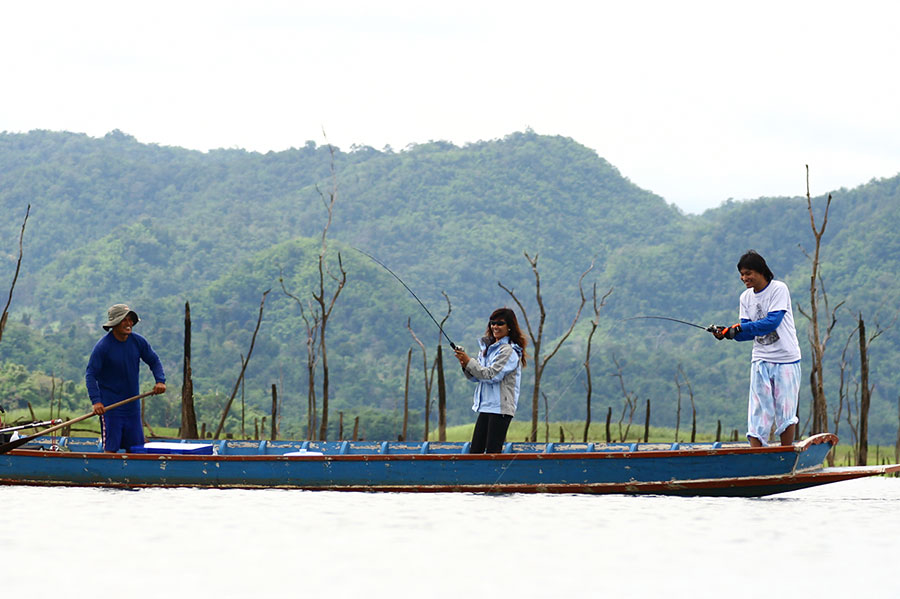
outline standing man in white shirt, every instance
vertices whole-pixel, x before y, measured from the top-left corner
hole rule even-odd
[[[742,255],[737,265],[741,280],[747,288],[740,296],[740,323],[727,327],[716,327],[712,334],[718,339],[731,339],[737,341],[753,341],[751,364],[747,436],[751,446],[758,447],[767,445],[773,421],[775,425],[775,435],[780,438],[781,445],[792,445],[796,432],[798,399],[801,380],[800,362],[801,356],[795,328],[789,289],[784,282],[776,280],[763,257],[753,249]]]

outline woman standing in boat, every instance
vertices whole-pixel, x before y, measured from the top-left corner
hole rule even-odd
[[[521,372],[526,362],[526,341],[520,329],[514,311],[508,308],[499,308],[492,313],[484,336],[480,341],[480,350],[477,359],[469,356],[462,348],[456,348],[455,353],[467,378],[476,383],[472,410],[478,413],[471,444],[470,453],[500,453],[511,421],[515,414],[519,397]]]

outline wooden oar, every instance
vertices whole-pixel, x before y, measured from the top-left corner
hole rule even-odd
[[[20,438],[2,445],[0,445],[0,454],[6,453],[35,439],[65,427],[87,419],[95,415],[93,411],[62,423],[61,423],[29,436]],[[105,407],[106,412],[107,411],[154,394],[152,391],[129,398],[120,401]]]

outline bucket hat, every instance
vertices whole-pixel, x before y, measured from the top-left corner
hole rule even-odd
[[[108,309],[108,317],[107,322],[102,325],[102,328],[107,331],[119,324],[126,316],[130,316],[134,324],[138,324],[139,320],[137,313],[130,309],[129,305],[123,304],[115,304]]]

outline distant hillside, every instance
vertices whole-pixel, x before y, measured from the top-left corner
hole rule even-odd
[[[584,289],[614,290],[602,312],[593,361],[596,415],[611,405],[618,419],[622,402],[614,359],[620,364],[630,391],[653,402],[653,423],[673,425],[678,391],[674,377],[680,366],[689,377],[703,427],[743,428],[749,346],[715,341],[704,332],[662,321],[621,319],[640,314],[665,315],[705,325],[735,321],[741,288],[734,265],[741,252],[756,247],[791,288],[795,303],[808,307],[809,263],[803,252],[814,248],[805,197],[769,198],[725,205],[692,217],[622,177],[613,166],[574,140],[525,132],[461,147],[439,141],[389,153],[365,147],[332,154],[337,194],[329,257],[333,269],[340,250],[349,280],[327,332],[335,408],[367,418],[373,431],[395,421],[402,399],[407,350],[414,348],[411,405],[423,409],[422,355],[406,327],[408,318],[433,359],[438,329],[389,273],[352,248],[374,254],[405,280],[440,319],[447,310],[442,291],[449,295],[453,311],[445,329],[456,341],[473,348],[491,308],[513,302],[497,283],[513,288],[535,320],[534,277],[522,253],[538,254],[549,339],[565,331],[578,305],[577,277],[595,260]],[[292,293],[309,293],[326,213],[320,195],[331,193],[332,150],[309,141],[302,147],[267,155],[228,149],[204,153],[142,144],[118,130],[99,140],[76,134],[39,131],[23,135],[0,134],[1,283],[11,280],[25,205],[31,204],[22,272],[13,302],[13,321],[0,346],[5,369],[14,364],[74,381],[70,401],[78,402],[83,366],[108,304],[129,301],[143,317],[139,328],[163,354],[174,390],[179,387],[184,302],[191,302],[195,328],[193,362],[203,420],[213,422],[232,387],[255,322],[262,292],[272,287],[246,384],[247,401],[263,411],[271,383],[282,387],[285,423],[299,423],[306,408],[305,331],[296,303],[282,293],[278,280],[282,273]],[[900,252],[890,225],[900,205],[897,177],[835,192],[822,252],[826,288],[833,306],[843,301],[829,350],[829,402],[836,405],[840,354],[860,312],[872,331],[885,327],[871,347],[876,393],[870,427],[874,438],[886,443],[896,439],[899,377],[890,366],[900,347],[895,325],[895,270]],[[543,388],[554,419],[580,418],[584,413],[584,347],[590,310],[587,306],[576,334],[548,367]],[[448,363],[451,423],[469,421],[469,386]],[[152,415],[162,421],[177,415],[175,392]],[[518,418],[530,418],[530,370]],[[844,419],[838,432],[849,442],[849,427]],[[813,198],[819,218],[826,200]],[[805,336],[805,320],[795,308],[795,316]],[[804,343],[804,369],[808,373],[808,345]]]

